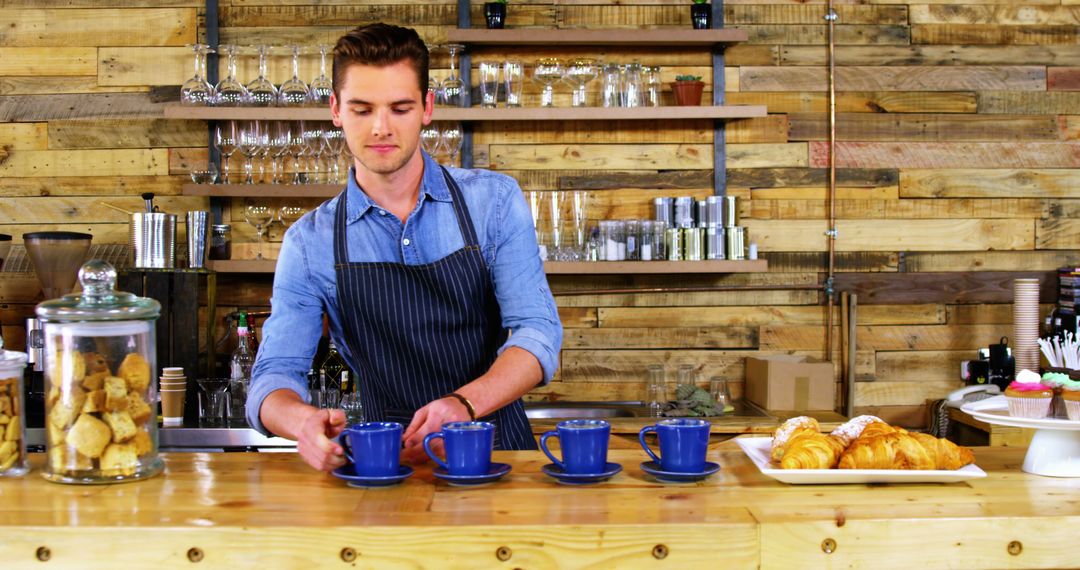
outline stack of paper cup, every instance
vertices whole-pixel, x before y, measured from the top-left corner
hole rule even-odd
[[[1040,327],[1039,322],[1039,279],[1015,279],[1014,284],[1014,325],[1012,349],[1015,360],[1015,372],[1026,369],[1038,373],[1039,369],[1039,348],[1038,343]]]
[[[163,426],[181,426],[183,422],[183,414],[185,402],[186,386],[186,378],[183,367],[165,367],[160,378],[160,387],[162,420]]]

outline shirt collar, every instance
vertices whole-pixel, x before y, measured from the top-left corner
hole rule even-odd
[[[441,166],[429,155],[421,149],[421,155],[424,161],[424,173],[422,179],[420,193],[421,202],[426,198],[442,202],[452,202],[452,197],[446,182]],[[378,207],[357,183],[353,166],[349,168],[347,186],[347,205],[348,209],[346,222],[351,223],[361,218],[370,210]]]

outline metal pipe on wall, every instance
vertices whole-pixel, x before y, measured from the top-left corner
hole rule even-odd
[[[829,107],[828,126],[829,133],[828,144],[828,165],[827,200],[829,213],[828,226],[826,233],[828,244],[828,271],[824,286],[827,307],[826,326],[825,359],[832,361],[834,291],[833,286],[835,279],[835,241],[837,237],[835,202],[836,167],[835,160],[836,132],[835,57],[835,23],[837,16],[833,4],[833,0],[829,0],[827,13],[825,17],[828,23],[828,103]]]

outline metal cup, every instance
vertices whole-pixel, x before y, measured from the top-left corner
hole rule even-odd
[[[131,244],[134,257],[134,268],[175,268],[176,215],[154,212],[133,213],[131,219]]]
[[[208,211],[188,211],[186,214],[186,221],[188,256],[188,268],[200,268],[205,267],[207,255],[207,231]]]

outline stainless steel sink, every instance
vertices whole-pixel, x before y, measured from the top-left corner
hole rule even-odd
[[[525,404],[525,412],[527,417],[531,419],[564,419],[587,418],[629,418],[646,416],[643,402],[637,401],[635,402],[537,402]]]

